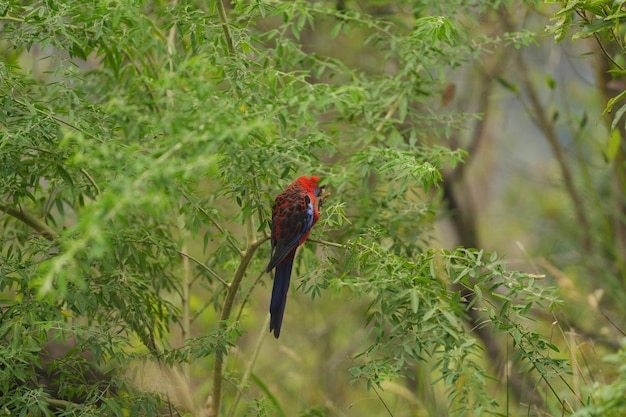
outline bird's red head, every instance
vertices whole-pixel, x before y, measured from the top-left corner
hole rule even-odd
[[[316,189],[319,191],[320,188],[318,184],[321,180],[319,177],[315,176],[309,176],[311,177],[304,176],[300,176],[296,181],[302,185],[307,191],[312,192],[313,192],[317,197],[318,193],[315,193]]]

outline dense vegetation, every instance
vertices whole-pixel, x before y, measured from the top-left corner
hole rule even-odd
[[[626,415],[626,358],[622,346],[626,276],[626,181],[623,76],[626,72],[621,4],[607,1],[525,2],[492,0],[362,1],[73,1],[0,1],[0,405],[0,415],[415,416],[541,415],[616,416]],[[281,338],[268,338],[267,309],[272,278],[264,272],[269,255],[268,228],[273,197],[303,173],[321,176],[331,192],[309,242],[298,253]],[[566,48],[581,63],[580,74],[562,76],[562,63],[546,73],[547,48]],[[531,136],[542,144],[524,175],[515,175],[520,141]],[[507,220],[490,216],[496,206]],[[594,81],[581,86],[578,76]]]

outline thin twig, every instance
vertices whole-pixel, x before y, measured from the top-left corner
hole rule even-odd
[[[241,255],[241,250],[237,244],[232,238],[231,234],[218,222],[202,207],[198,204],[183,190],[183,195],[186,200],[194,206],[194,208],[204,215],[213,225],[220,233],[226,237],[226,241],[234,252]]]
[[[99,188],[97,184],[93,178],[85,169],[82,168],[79,170],[83,175],[91,184],[96,191],[96,195],[98,195],[101,193]]]
[[[105,142],[93,134],[89,132],[74,124],[60,118],[46,111],[39,108],[33,107],[35,111],[57,122],[75,130],[90,138],[95,140],[101,143]],[[26,103],[24,103],[17,99],[13,99],[14,101],[27,107]]]
[[[387,113],[379,123],[376,127],[374,131],[379,132],[383,129],[384,123],[392,117],[398,108],[405,94],[405,93],[404,89],[393,104],[392,104]]]
[[[371,385],[372,389],[383,405],[384,407],[391,417],[393,417],[393,415],[386,403],[378,392],[375,387],[375,384],[373,384]]]
[[[624,336],[626,337],[626,332],[619,327],[605,312],[601,311],[600,312],[609,323],[619,332]]]
[[[16,22],[23,23],[26,21],[24,19],[11,16],[6,15],[1,17],[0,16],[0,20],[4,20]]]
[[[342,249],[346,248],[346,246],[338,243],[322,240],[316,239],[307,239],[307,242],[311,242],[320,244],[325,246],[329,246],[338,248],[342,248]]]
[[[259,275],[255,281],[244,298],[241,304],[239,311],[237,315],[236,321],[239,321],[243,312],[243,310],[257,284],[258,284],[265,273],[264,271],[259,274]]]
[[[252,357],[246,368],[239,384],[240,389],[236,391],[235,397],[232,405],[228,413],[228,417],[234,417],[238,403],[241,397],[243,388],[247,383],[262,346],[267,334],[270,334],[266,330],[269,325],[271,315],[266,313],[266,317],[262,326],[258,337],[256,342]]]
[[[174,52],[174,47],[176,35],[176,27],[175,23],[171,28],[168,34],[167,39],[167,52],[168,52],[170,72],[173,73],[174,71],[174,62],[173,58]],[[172,0],[170,7],[174,7],[178,4],[177,0]]]
[[[217,280],[227,288],[229,288],[230,284],[228,283],[215,272],[210,268],[200,261],[192,256],[182,251],[178,250],[176,250],[177,253],[187,259],[190,260],[196,264],[201,267],[206,271],[214,278]]]
[[[247,243],[248,245],[252,242],[256,240],[256,233],[254,220],[254,216],[250,215],[246,220],[246,233]],[[250,197],[248,194],[246,200],[250,201]]]
[[[605,46],[601,43],[601,38],[598,32],[594,32],[593,34],[596,41],[603,53],[610,62],[622,71],[626,71],[626,69],[614,59],[612,55],[606,50]],[[577,8],[576,12],[583,20],[587,25],[592,23],[590,19],[588,19],[584,12]],[[615,33],[612,33],[615,40],[619,43],[620,36],[615,36]]]

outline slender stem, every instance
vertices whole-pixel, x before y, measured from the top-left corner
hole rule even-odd
[[[393,414],[386,403],[381,396],[376,388],[376,383],[375,383],[372,381],[371,387],[374,392],[380,401],[383,405],[386,410],[391,417],[394,417]]]
[[[172,74],[174,71],[174,62],[173,58],[174,54],[174,49],[176,34],[176,25],[172,25],[167,37],[167,49],[169,60],[169,69]],[[170,4],[170,7],[174,7],[178,4],[177,0],[173,0]]]
[[[79,407],[80,405],[69,401],[51,398],[45,398],[45,397],[41,399],[43,401],[51,407],[57,409],[67,409],[75,407]]]
[[[230,55],[234,55],[235,51],[233,43],[232,38],[228,24],[228,20],[225,8],[222,0],[217,0],[216,5],[220,18],[222,22],[222,27],[227,45],[228,51]]]
[[[265,238],[254,242],[250,243],[247,249],[241,253],[241,261],[235,273],[232,281],[228,290],[220,318],[219,329],[225,329],[230,316],[239,287],[244,277],[248,266],[259,246],[265,242]],[[219,413],[220,407],[223,376],[222,372],[223,366],[222,358],[215,354],[214,366],[213,383],[212,398],[210,402],[210,408],[208,413],[209,417],[217,417]]]
[[[81,168],[80,171],[91,184],[96,191],[96,195],[98,195],[100,194],[100,190],[97,184],[93,178],[85,169]]]
[[[620,65],[606,49],[602,42],[601,37],[598,32],[594,32],[594,37],[598,45],[601,49],[603,53],[610,62],[622,71],[626,70],[622,65]],[[591,24],[592,22],[585,14],[584,10],[577,9],[576,12],[587,24]],[[611,30],[610,32],[612,33],[614,38],[619,45],[620,36],[615,36],[615,33]]]
[[[258,337],[256,343],[251,359],[246,368],[239,384],[240,389],[237,391],[231,407],[228,414],[228,417],[234,417],[238,403],[241,397],[242,391],[248,381],[255,363],[259,354],[260,350],[265,339],[267,334],[270,334],[266,330],[269,325],[271,315],[266,313],[266,317],[262,326]]]
[[[250,215],[246,221],[246,229],[247,241],[248,245],[256,240],[256,233],[254,220],[254,216]],[[247,200],[250,201],[250,197],[248,193]]]
[[[598,33],[594,33],[594,37],[596,40],[603,53],[611,63],[612,63],[618,68],[622,71],[625,71],[626,69],[615,60],[609,53],[604,46]]]
[[[260,202],[262,198],[260,192],[261,187],[259,186],[258,179],[255,175],[252,180],[253,182],[253,188],[255,195],[256,199]],[[258,224],[263,226],[264,222],[263,214],[262,210],[257,210],[258,220]],[[263,231],[265,236],[268,236],[266,227],[263,227]]]
[[[257,285],[258,284],[265,273],[266,272],[262,271],[254,282],[250,289],[249,289],[240,306],[239,311],[236,317],[236,321],[240,320],[240,318],[243,313],[244,308],[248,301],[252,293]]]
[[[24,23],[25,21],[25,20],[21,18],[17,18],[12,16],[5,15],[5,16],[0,17],[0,20],[12,21],[17,22]]]
[[[382,129],[384,125],[385,121],[389,120],[394,114],[398,108],[405,94],[405,90],[403,90],[396,100],[389,109],[385,116],[384,117],[379,123],[374,130],[379,133]]]
[[[320,244],[325,246],[329,246],[339,248],[345,248],[345,246],[341,244],[333,242],[323,240],[313,239],[307,239],[307,242],[311,242]]]
[[[137,55],[136,58],[138,59],[133,59],[132,54],[128,51],[122,47],[122,52],[130,64],[134,69],[138,79],[140,79],[145,88],[145,90],[150,97],[152,103],[147,103],[148,106],[156,112],[159,117],[162,113],[157,101],[157,98],[151,87],[146,79],[150,75],[146,75],[142,68],[146,68],[154,70],[152,75],[155,79],[158,77],[154,68],[149,62],[149,55]],[[145,58],[148,63],[147,64],[141,61],[141,58]],[[135,61],[139,60],[141,62],[139,64]]]
[[[183,256],[181,260],[182,272],[182,293],[181,302],[182,306],[181,341],[183,345],[190,336],[191,324],[191,312],[190,308],[191,302],[190,296],[191,292],[191,288],[193,280],[191,274],[190,261],[189,257]],[[190,366],[189,362],[186,362],[181,365],[183,376],[188,382],[190,379]],[[185,233],[184,224],[185,224],[184,215],[179,216],[179,229],[183,233]],[[180,252],[186,253],[188,249],[186,235],[183,238],[182,251]]]
[[[202,263],[194,259],[187,254],[188,249],[186,235],[183,240],[182,251],[177,251],[182,257],[182,294],[181,301],[182,307],[181,340],[183,346],[191,335],[191,325],[193,318],[191,315],[191,290],[193,283],[193,278],[191,274],[190,260],[194,260],[196,264],[200,265],[212,275],[225,285],[226,283],[211,270]],[[174,52],[174,46],[176,35],[176,25],[173,25],[168,33],[167,42],[167,49],[170,73],[174,73],[174,62],[173,58]],[[188,386],[191,376],[189,362],[184,362],[181,366],[184,381]],[[183,213],[179,218],[179,230],[187,235],[185,227],[185,218]],[[174,8],[177,4],[177,0],[173,0],[169,5]]]
[[[222,235],[226,236],[226,240],[229,245],[233,251],[239,254],[241,253],[240,249],[236,242],[233,239],[231,235],[220,223],[215,220],[211,214],[193,200],[184,190],[183,194],[186,200],[192,204],[194,208],[204,215]]]
[[[56,116],[49,112],[37,107],[28,104],[16,98],[13,98],[13,102],[14,101],[28,109],[34,110],[34,111],[43,115],[57,122],[75,130],[90,138],[102,143],[104,141],[91,133],[83,129],[77,125],[71,123]]]
[[[182,251],[177,250],[177,253],[183,257],[193,262],[204,269],[206,271],[214,278],[220,282],[223,285],[228,288],[231,285],[228,283],[215,272],[210,268],[200,261],[192,256]]]
[[[176,399],[176,403],[192,413],[188,415],[196,416],[200,416],[199,408],[194,401],[192,394],[192,389],[188,378],[185,377],[179,368],[167,366],[159,361],[159,368],[164,377],[170,382],[170,386]],[[174,414],[169,392],[166,392],[170,414],[166,414],[172,416],[176,415],[179,416],[182,414]]]

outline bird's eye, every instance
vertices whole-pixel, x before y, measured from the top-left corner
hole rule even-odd
[[[317,198],[318,197],[323,194],[322,193],[326,187],[326,185],[322,185],[321,187],[316,187],[314,190],[314,194]]]

